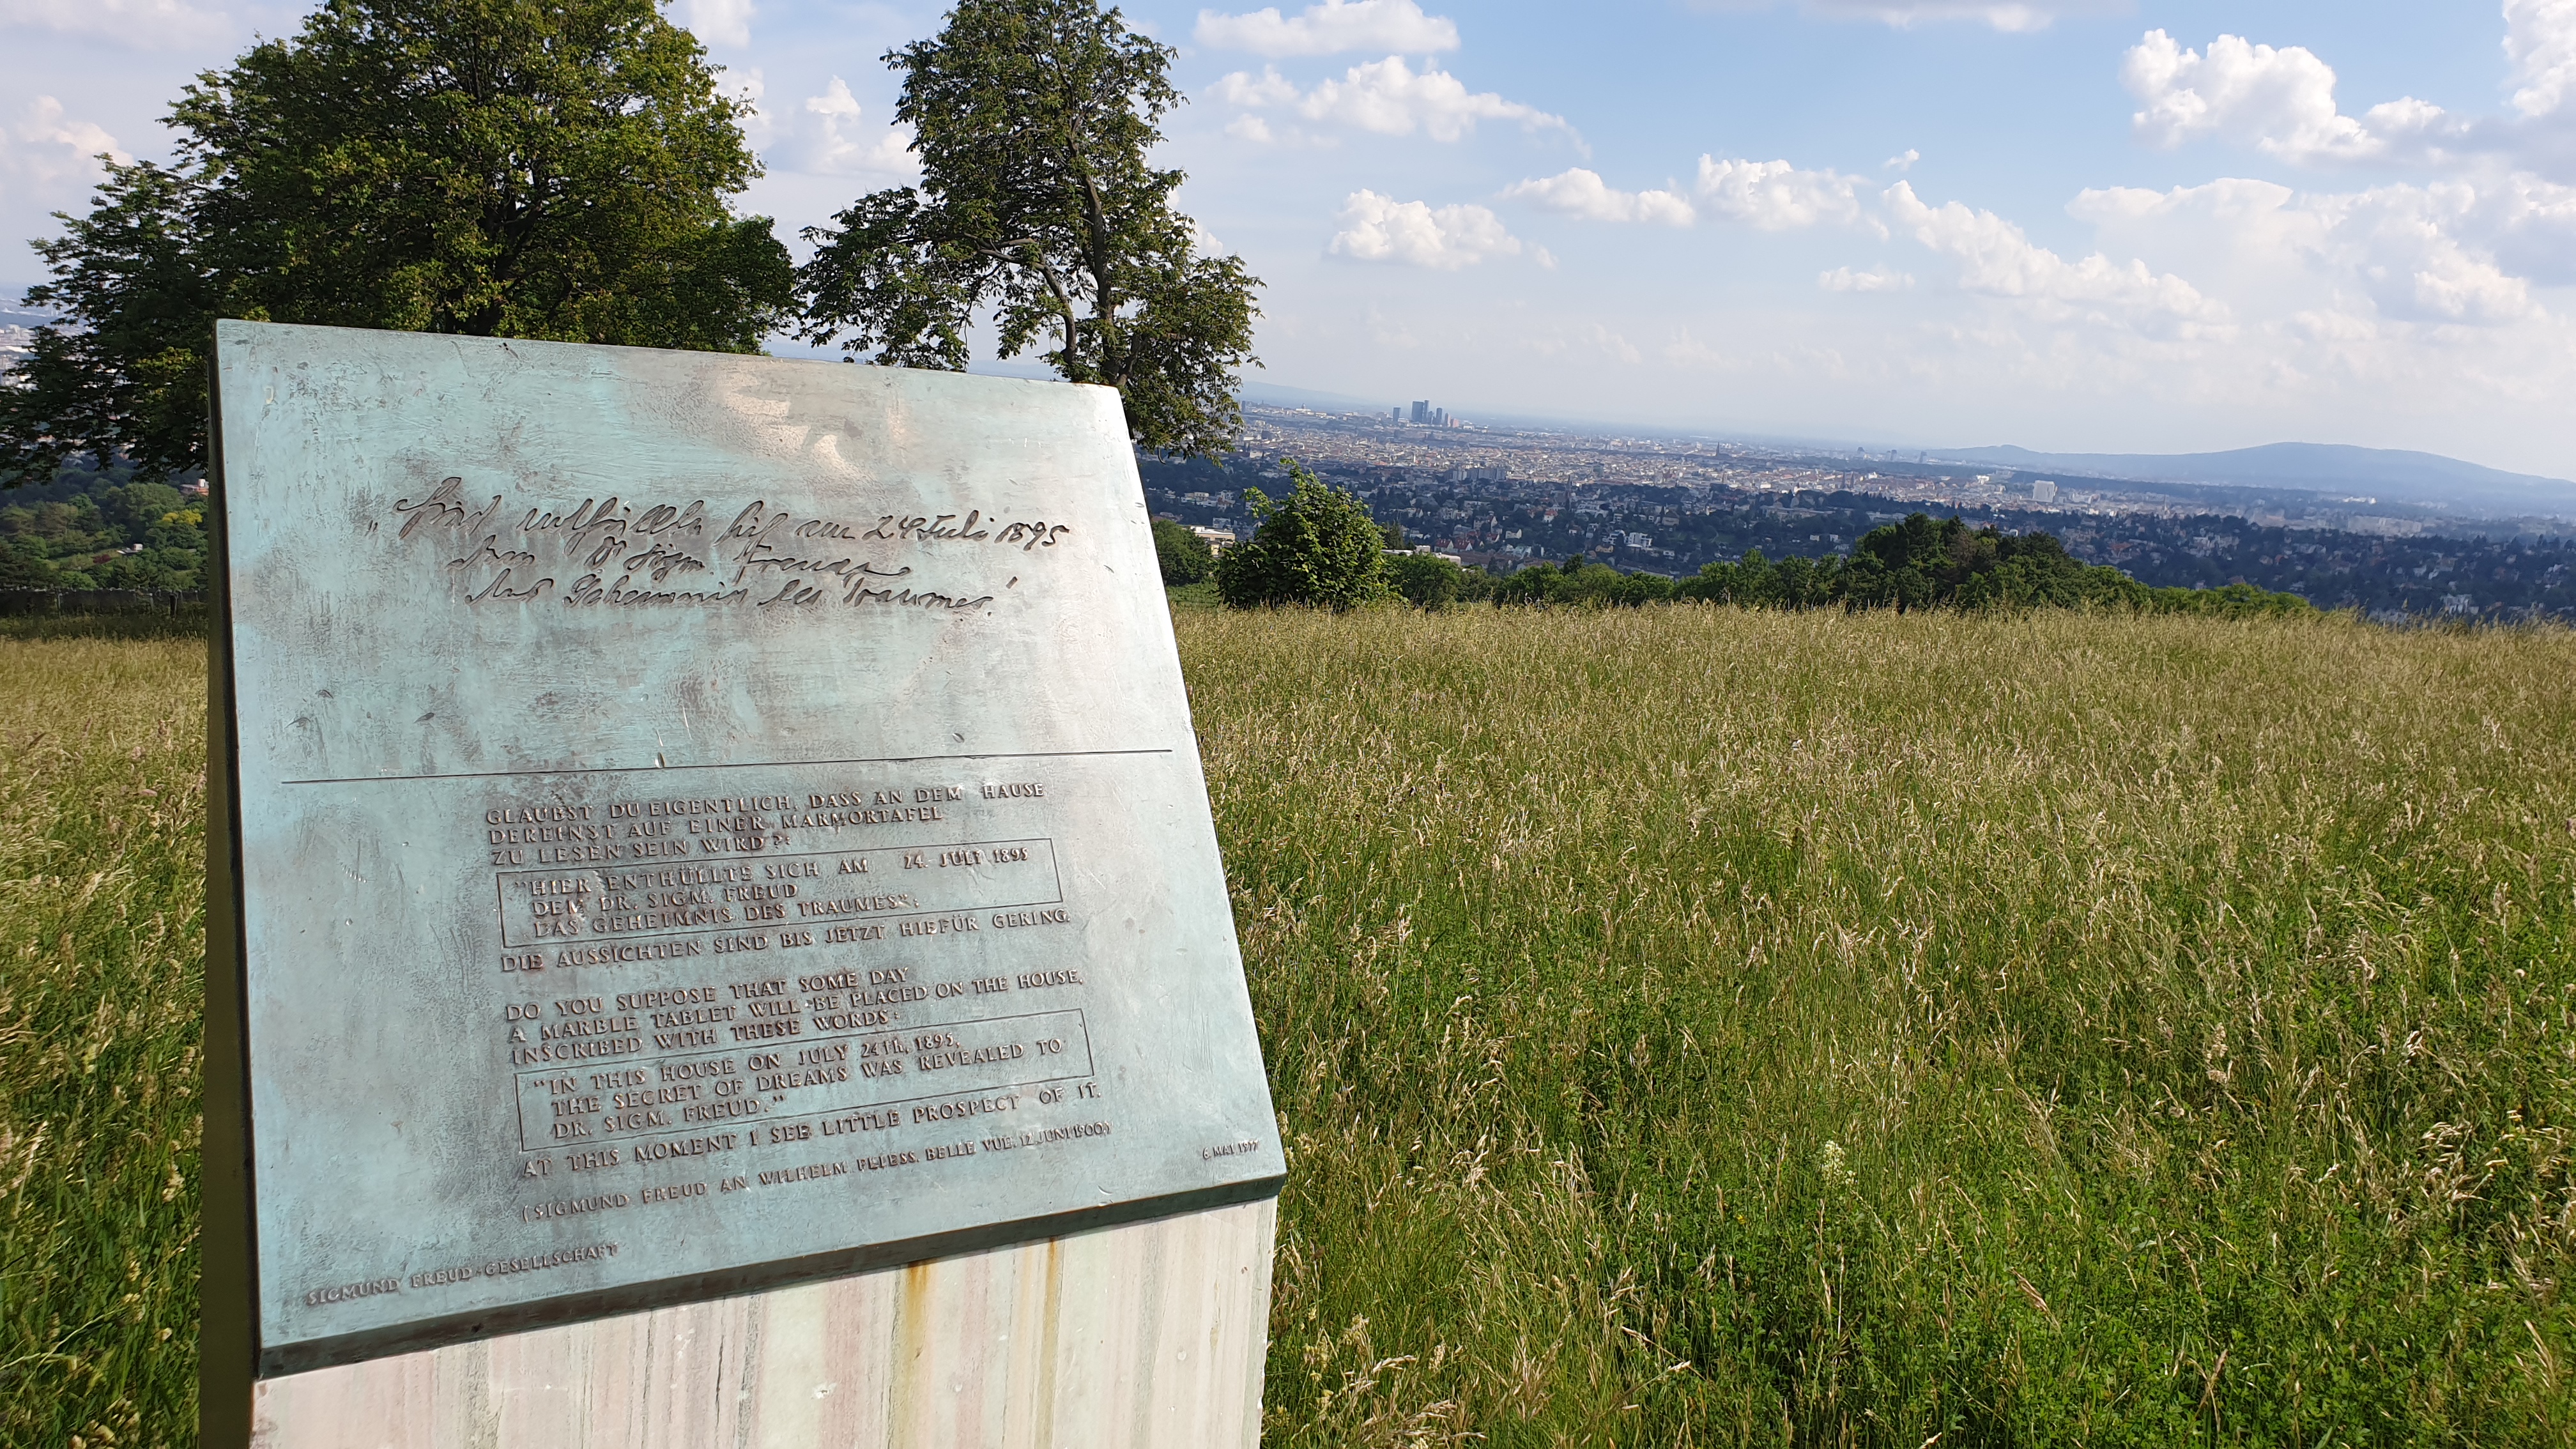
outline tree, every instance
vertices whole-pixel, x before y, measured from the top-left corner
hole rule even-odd
[[[1250,362],[1255,280],[1236,257],[1200,255],[1195,225],[1170,203],[1184,173],[1147,164],[1160,118],[1184,99],[1165,76],[1174,51],[1126,30],[1119,13],[1089,0],[960,0],[941,33],[884,57],[905,79],[896,119],[913,126],[922,182],[865,195],[826,226],[805,232],[818,250],[801,274],[809,339],[882,364],[963,370],[974,320],[990,312],[1003,358],[1042,346],[1041,358],[1067,380],[1118,388],[1133,440],[1152,452],[1221,457],[1240,422],[1233,373]]]
[[[193,251],[192,205],[201,190],[186,176],[146,161],[123,167],[110,161],[94,210],[83,219],[64,216],[65,236],[34,244],[54,279],[27,292],[29,304],[54,309],[70,323],[36,328],[28,357],[0,378],[0,486],[43,481],[68,457],[84,453],[103,460],[122,454],[160,472],[202,467],[206,402],[203,358],[218,289]]]
[[[1960,519],[1936,520],[1920,512],[1862,536],[1848,562],[1836,556],[1766,561],[1758,549],[1749,550],[1739,562],[1713,562],[1669,591],[1676,598],[1738,605],[1803,609],[1827,606],[2004,610],[2048,606],[2122,609],[2153,613],[2200,613],[2232,617],[2313,615],[2316,611],[2297,595],[2277,594],[2240,584],[2212,590],[2152,589],[2114,567],[2085,564],[2068,553],[2059,538],[2043,532],[2008,535],[1991,526],[1973,530]]]
[[[39,552],[23,544],[13,543],[0,548],[0,590],[49,589],[57,586],[57,567]]]
[[[1497,604],[1558,604],[1597,607],[1636,607],[1647,603],[1664,602],[1674,597],[1674,582],[1660,575],[1641,573],[1623,574],[1608,565],[1577,555],[1566,560],[1563,566],[1542,562],[1513,574],[1493,589],[1491,596]]]
[[[1358,497],[1325,484],[1293,459],[1282,459],[1291,473],[1295,491],[1275,503],[1255,487],[1243,489],[1244,500],[1259,526],[1252,539],[1235,544],[1217,557],[1215,576],[1220,599],[1236,609],[1306,604],[1341,610],[1387,598],[1382,535]]]
[[[1458,564],[1432,553],[1403,552],[1386,558],[1385,565],[1390,586],[1395,593],[1414,605],[1434,609],[1461,601],[1468,591],[1467,571]]]
[[[1168,586],[1185,586],[1199,583],[1211,577],[1216,567],[1215,555],[1208,542],[1188,527],[1167,518],[1153,521],[1152,529],[1162,580]]]
[[[695,38],[662,18],[652,0],[329,0],[292,39],[266,42],[187,87],[169,114],[180,158],[174,166],[110,164],[93,211],[38,247],[54,279],[28,296],[67,319],[37,332],[32,358],[0,383],[0,471],[34,480],[74,454],[126,455],[155,473],[203,466],[203,361],[215,317],[744,352],[754,351],[794,300],[794,268],[766,218],[734,218],[725,203],[760,173],[738,126],[748,104],[723,96]]]
[[[1501,581],[1483,569],[1467,567],[1427,550],[1390,553],[1383,562],[1390,590],[1410,603],[1428,609],[1497,599]]]

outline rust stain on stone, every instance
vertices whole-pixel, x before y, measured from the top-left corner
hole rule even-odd
[[[902,1284],[895,1310],[893,1370],[890,1392],[890,1436],[895,1443],[910,1443],[923,1408],[923,1375],[929,1367],[929,1337],[931,1330],[932,1265],[917,1262],[902,1269]]]

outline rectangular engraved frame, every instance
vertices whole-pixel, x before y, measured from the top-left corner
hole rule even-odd
[[[205,1343],[208,1410],[272,1376],[502,1332],[741,1292],[1276,1194],[1285,1174],[1143,498],[1114,390],[738,356],[222,322],[213,373],[217,512],[210,778]]]

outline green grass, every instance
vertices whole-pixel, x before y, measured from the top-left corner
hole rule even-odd
[[[1267,1436],[1274,1445],[2099,1444],[2553,1444],[2575,1436],[2576,1317],[2563,1290],[2576,1264],[2576,634],[2389,632],[2347,623],[1670,610],[1177,616],[1291,1167],[1277,1270]],[[0,1445],[186,1444],[193,1424],[196,1019],[201,955],[202,655],[193,641],[0,638],[0,1181]]]
[[[2576,1270],[2576,634],[2391,632],[2346,623],[1666,610],[1184,617],[1180,632],[1291,1165],[1276,1280],[1267,1416],[1273,1444],[2486,1444],[2568,1443],[2576,1326],[2563,1286]]]
[[[0,641],[21,641],[89,639],[104,640],[191,640],[202,654],[210,616],[202,606],[190,606],[176,613],[139,610],[98,614],[0,616]]]
[[[1166,587],[1166,594],[1176,614],[1184,612],[1202,612],[1221,609],[1223,605],[1212,579],[1195,584]]]
[[[0,644],[0,946],[0,1445],[176,1445],[194,1443],[199,1018],[202,1004],[205,645],[148,616],[113,621],[11,620]]]

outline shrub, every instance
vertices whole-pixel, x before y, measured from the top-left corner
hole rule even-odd
[[[1152,529],[1162,580],[1166,586],[1187,586],[1205,581],[1213,574],[1216,564],[1215,555],[1208,542],[1188,527],[1172,520],[1155,520]]]
[[[1388,597],[1382,534],[1359,498],[1325,484],[1293,459],[1282,459],[1291,472],[1295,491],[1275,503],[1255,487],[1244,489],[1245,502],[1259,526],[1251,539],[1232,546],[1216,560],[1215,578],[1223,602],[1234,608],[1310,605],[1342,610]]]

